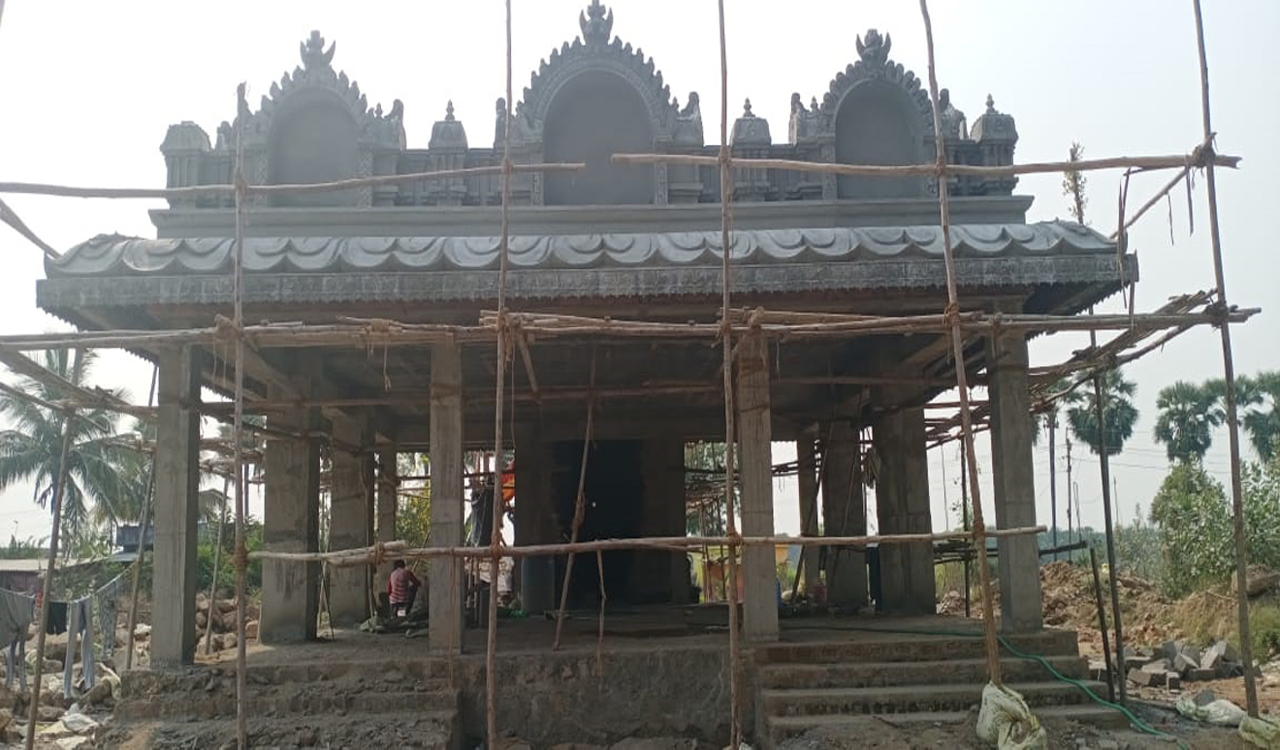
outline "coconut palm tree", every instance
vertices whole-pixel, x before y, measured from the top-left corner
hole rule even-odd
[[[1097,412],[1097,398],[1093,388],[1086,385],[1075,390],[1062,399],[1071,406],[1067,411],[1067,420],[1073,434],[1081,441],[1088,445],[1095,454],[1102,455],[1104,444],[1106,455],[1113,456],[1120,453],[1124,444],[1132,435],[1138,416],[1138,411],[1132,400],[1136,390],[1135,384],[1125,379],[1120,369],[1107,371],[1101,378],[1103,403],[1106,423],[1100,427]]]
[[[130,449],[121,447],[115,436],[116,415],[107,409],[78,409],[70,423],[70,441],[67,457],[67,485],[63,494],[62,524],[69,539],[92,527],[92,512],[99,507],[109,509],[122,498],[123,489],[119,466]],[[0,415],[11,427],[0,432],[0,491],[24,481],[34,481],[33,500],[42,508],[48,508],[60,473],[60,461],[66,418],[62,411],[50,409],[18,396],[7,393],[0,395]],[[41,365],[75,385],[86,383],[96,356],[90,352],[82,352],[73,366],[71,351],[64,349],[44,350],[37,359]],[[56,402],[68,397],[62,391],[23,376],[14,388],[48,402]],[[123,399],[126,394],[120,390],[112,390],[111,395]]]
[[[1240,405],[1249,405],[1240,418],[1243,427],[1260,458],[1265,462],[1280,454],[1280,371],[1265,371],[1252,378],[1240,377],[1238,390]]]
[[[1159,413],[1154,429],[1154,439],[1165,445],[1168,458],[1171,462],[1177,461],[1202,460],[1212,444],[1212,430],[1224,422],[1225,416],[1217,394],[1212,388],[1183,381],[1178,381],[1158,392],[1157,405]]]

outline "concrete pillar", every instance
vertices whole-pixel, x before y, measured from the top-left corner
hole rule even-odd
[[[265,549],[282,552],[314,552],[318,550],[320,445],[318,437],[305,439],[268,436],[266,444],[264,462],[265,489],[263,531]],[[263,560],[262,608],[260,624],[260,641],[265,644],[295,643],[316,638],[320,564]],[[310,433],[320,429],[322,420],[316,408],[300,410],[289,410],[269,417],[269,425],[294,432]],[[272,397],[284,397],[273,389]]]
[[[333,551],[367,547],[372,544],[372,521],[370,500],[373,490],[373,479],[369,472],[373,455],[364,448],[371,446],[370,433],[364,420],[343,415],[333,418],[333,436],[336,442],[331,451],[331,480],[329,526],[329,548]],[[358,625],[368,618],[370,610],[370,583],[368,567],[362,566],[334,566],[329,569],[329,615],[334,627],[350,627]]]
[[[801,526],[801,535],[807,537],[819,537],[819,522],[817,497],[818,487],[818,479],[816,474],[815,443],[810,435],[796,441],[797,468],[798,472],[798,486]],[[802,550],[804,591],[811,596],[821,579],[820,559],[821,551],[818,546],[805,546]]]
[[[866,533],[866,513],[864,489],[861,474],[861,457],[858,431],[846,421],[830,425],[824,452],[822,490],[824,536],[858,536]],[[861,609],[868,604],[868,587],[865,552],[862,548],[844,547],[827,547],[825,568],[828,602],[849,609]]]
[[[537,428],[521,428],[516,436],[516,451],[515,460],[516,482],[514,540],[516,546],[526,546],[559,542],[552,487],[552,473],[554,457],[551,443],[542,440]],[[555,609],[559,600],[556,578],[556,556],[521,557],[517,562],[521,569],[520,582],[521,605],[527,612],[538,613]]]
[[[196,637],[195,613],[200,422],[198,407],[200,396],[200,375],[199,356],[195,347],[187,347],[160,350],[157,363],[159,368],[155,494],[155,547],[153,586],[151,664],[159,668],[173,668],[190,664],[194,657]]]
[[[992,477],[997,528],[1010,528],[1036,526],[1036,518],[1032,440],[1033,422],[1030,410],[1027,345],[1023,333],[1012,332],[987,342],[988,386],[991,414]],[[1040,630],[1043,624],[1039,570],[1038,542],[1035,535],[1000,538],[997,543],[1001,604],[1002,629],[1008,632],[1032,632]]]
[[[748,336],[739,343],[737,383],[738,431],[741,461],[742,534],[746,536],[771,536],[774,532],[772,481],[771,429],[768,361],[764,340],[758,337]],[[751,546],[743,551],[743,589],[744,633],[749,641],[776,640],[778,636],[777,577],[774,547]]]
[[[430,535],[430,545],[434,547],[460,546],[463,542],[464,504],[463,416],[461,347],[456,344],[437,344],[432,347],[430,415],[430,477],[432,493]],[[462,645],[464,581],[462,560],[456,558],[440,558],[430,561],[428,582],[430,609],[429,644],[431,651],[460,653]]]
[[[880,534],[928,533],[932,530],[929,502],[929,488],[923,407],[910,407],[894,411],[879,418],[874,426],[874,443],[881,467],[876,489],[878,525]],[[936,610],[932,544],[928,542],[888,543],[879,545],[882,610],[898,614],[933,614]]]
[[[375,540],[381,544],[396,540],[399,484],[398,474],[397,453],[393,446],[383,446],[377,451],[376,513]],[[375,573],[373,590],[375,601],[379,592],[385,592],[394,561],[387,559]]]

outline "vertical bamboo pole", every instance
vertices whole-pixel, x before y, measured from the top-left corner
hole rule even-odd
[[[727,47],[726,38],[724,0],[718,0],[718,18],[721,84],[721,106],[719,160],[720,164],[722,268],[722,308],[721,315],[723,363],[722,367],[726,431],[724,452],[725,475],[726,535],[729,539],[727,559],[728,573],[726,600],[728,604],[729,624],[731,727],[730,750],[738,750],[741,743],[741,708],[739,704],[739,689],[740,675],[736,545],[733,541],[737,536],[734,506],[735,448],[735,405],[733,383],[733,346],[729,322],[730,300],[731,208],[733,184],[729,144],[728,123]]]
[[[217,532],[213,558],[213,566],[208,597],[210,609],[206,625],[206,630],[204,642],[204,652],[206,656],[210,654],[213,630],[212,616],[215,609],[213,605],[216,596],[218,572],[223,541],[223,534],[227,518],[227,503],[231,480],[230,477],[224,477],[223,492],[221,507],[219,515],[219,527]]]
[[[131,670],[133,665],[135,638],[139,602],[141,570],[144,564],[146,535],[150,520],[150,514],[153,498],[156,470],[155,454],[153,452],[146,487],[143,494],[140,521],[138,554],[132,575],[130,603],[127,620],[125,667],[126,671]],[[153,367],[152,381],[149,392],[148,408],[154,405],[158,381],[158,367]]]
[[[31,692],[25,746],[26,750],[33,750],[39,711],[45,645],[53,577],[58,551],[61,518],[66,485],[69,480],[68,455],[74,435],[72,426],[75,416],[75,409],[68,409],[63,414],[63,434],[57,475],[53,489],[52,506],[52,527],[41,600],[41,609],[37,633],[36,656],[34,667],[34,679]],[[79,382],[82,370],[84,349],[76,349],[72,373],[72,382]]]
[[[1115,701],[1116,682],[1113,671],[1105,609],[1101,592],[1101,582],[1096,551],[1093,545],[1089,545],[1089,554],[1092,571],[1095,602],[1104,654],[1108,693],[1109,701]],[[1120,683],[1124,683],[1127,679],[1122,670]]]
[[[1221,338],[1225,391],[1224,397],[1231,464],[1231,483],[1240,648],[1241,658],[1245,666],[1245,683],[1247,710],[1249,715],[1256,718],[1259,714],[1256,680],[1254,673],[1246,584],[1247,576],[1247,551],[1245,541],[1244,514],[1241,472],[1241,458],[1234,364],[1229,323],[1224,320],[1219,329]],[[1205,167],[1212,252],[1218,309],[1225,312],[1230,309],[1226,291],[1217,202],[1216,182],[1213,158],[1205,159]],[[1209,81],[1202,12],[1200,0],[1192,0],[1194,12],[1200,72],[1203,133],[1210,158],[1214,150],[1209,91]]]
[[[1104,378],[1096,373],[1092,379],[1095,399],[1094,407],[1099,430],[1099,465],[1103,499],[1105,543],[1109,572],[1109,588],[1112,605],[1115,637],[1115,662],[1122,677],[1126,673],[1123,649],[1123,635],[1120,605],[1117,562],[1110,479],[1110,468],[1107,447],[1104,396]],[[1127,679],[1120,679],[1119,698],[1122,705],[1127,699]],[[1091,346],[1096,347],[1096,332],[1090,331]]]
[[[502,470],[504,385],[507,353],[506,288],[510,223],[511,178],[512,80],[512,23],[511,0],[505,0],[506,82],[506,106],[503,139],[501,217],[499,256],[499,277],[496,336],[496,394],[494,435],[494,490],[492,502],[492,518],[489,601],[486,648],[486,723],[488,748],[496,748],[499,739],[496,706],[496,661],[501,530],[502,518]]]
[[[588,397],[587,416],[577,492],[575,500],[575,509],[571,527],[571,543],[577,543],[585,512],[585,483],[591,442],[593,438],[594,414],[594,397]],[[560,650],[567,600],[575,558],[575,553],[571,550],[568,555],[558,610],[553,650]],[[593,352],[589,379],[591,387],[595,386],[596,360]],[[601,594],[604,590],[602,567],[599,572],[601,579]],[[603,604],[600,616],[603,624]],[[597,555],[598,562],[602,559]]]
[[[245,344],[243,334],[243,251],[246,215],[246,178],[244,172],[244,131],[249,110],[246,98],[246,84],[242,82],[237,89],[237,101],[234,210],[235,214],[233,264],[233,315],[235,331],[234,355],[235,367],[234,383],[233,462],[235,477],[235,556],[237,617],[236,694],[236,726],[238,747],[242,750],[249,748],[247,736],[247,678],[245,630],[247,601],[246,588],[247,553],[245,546],[245,520],[247,501],[245,495],[243,442],[244,412],[244,374]]]
[[[937,163],[937,181],[948,299],[947,315],[951,323],[951,335],[962,426],[962,435],[972,497],[974,542],[978,552],[987,668],[990,681],[997,686],[1002,685],[998,643],[991,594],[991,578],[986,553],[986,532],[981,502],[978,473],[962,334],[958,319],[959,305],[953,253],[950,240],[950,222],[945,145],[942,130],[932,29],[927,0],[919,0],[926,36],[930,98],[932,103]]]

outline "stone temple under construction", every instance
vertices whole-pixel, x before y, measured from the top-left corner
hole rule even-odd
[[[716,155],[719,145],[707,142],[696,92],[678,103],[651,58],[611,35],[614,16],[596,1],[580,18],[581,35],[541,61],[515,106],[510,145],[516,164],[584,162],[582,172],[520,172],[513,177],[507,303],[514,311],[675,323],[719,321],[721,280],[720,183],[716,166],[614,164],[615,153]],[[1137,279],[1136,260],[1091,229],[1061,222],[1026,223],[1031,198],[1015,194],[1016,179],[954,176],[944,186],[929,177],[867,178],[741,167],[734,175],[731,294],[735,307],[883,316],[933,314],[947,307],[936,191],[949,190],[958,285],[964,310],[1073,315]],[[432,546],[464,544],[466,450],[493,450],[496,353],[491,338],[419,345],[379,338],[372,322],[367,343],[314,343],[308,338],[250,348],[244,363],[246,409],[279,430],[265,443],[264,545],[274,551],[315,551],[319,543],[322,446],[329,449],[329,546],[336,550],[396,539],[396,453],[422,450],[430,455]],[[567,538],[581,466],[588,394],[597,399],[581,539],[680,536],[686,531],[684,445],[725,439],[720,353],[704,337],[533,337],[513,361],[506,449],[516,454],[515,546],[556,543]],[[741,341],[736,370],[743,534],[774,534],[770,442],[797,442],[805,535],[864,534],[873,511],[881,534],[932,531],[926,450],[935,437],[923,405],[955,384],[948,336],[920,332]],[[356,320],[473,325],[497,305],[501,177],[485,175],[320,193],[257,196],[249,209],[244,249],[246,321],[321,323]],[[243,123],[246,179],[256,185],[308,183],[501,164],[506,104],[476,144],[449,105],[424,148],[406,144],[403,103],[372,107],[359,86],[333,66],[335,47],[315,31],[300,45],[301,65],[279,79]],[[747,105],[732,126],[732,154],[829,163],[902,165],[930,162],[940,137],[952,164],[1011,165],[1018,136],[1013,118],[986,96],[985,110],[970,123],[946,96],[940,134],[920,78],[890,58],[891,38],[872,30],[858,39],[856,59],[808,103],[794,95],[785,140]],[[156,239],[99,235],[47,264],[37,303],[82,329],[176,330],[210,326],[231,311],[234,213],[228,196],[179,198],[152,213]],[[197,500],[201,417],[228,405],[202,402],[202,393],[228,393],[234,367],[229,344],[138,347],[159,365],[153,670],[187,666],[195,654]],[[966,339],[964,366],[989,388],[995,527],[1035,526],[1026,333],[1010,330]],[[873,585],[863,549],[806,551],[810,575],[824,577],[829,603],[851,613],[875,602],[888,615],[934,615],[934,554],[929,542],[883,546]],[[690,603],[690,561],[684,551],[613,551],[580,559],[570,585],[570,604],[594,603],[600,574],[612,608]],[[316,638],[321,565],[266,561],[263,574],[261,643],[280,647]],[[223,122],[212,138],[195,122],[171,125],[162,146],[170,188],[231,183],[236,150],[232,126]],[[1036,537],[1019,535],[998,540],[1001,627],[1021,637],[1043,636]],[[410,642],[423,656],[465,651],[463,568],[441,561],[429,569],[430,643]],[[744,634],[763,649],[780,638],[773,550],[749,547],[744,554]],[[331,623],[350,627],[367,619],[382,570],[333,568],[327,586]],[[517,592],[526,611],[554,610],[566,566],[560,558],[528,558],[519,566]],[[820,503],[816,497],[815,445],[821,451]],[[874,472],[874,508],[868,507],[867,472]]]

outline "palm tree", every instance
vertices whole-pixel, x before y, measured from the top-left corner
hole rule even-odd
[[[1249,406],[1240,419],[1251,443],[1261,459],[1266,461],[1280,454],[1280,371],[1266,371],[1258,374],[1256,378],[1238,377],[1239,404]],[[1220,388],[1220,384],[1215,383],[1216,387]]]
[[[92,510],[101,507],[109,509],[121,499],[123,491],[119,465],[129,449],[121,447],[114,435],[117,417],[113,412],[99,408],[78,409],[70,423],[70,445],[67,455],[67,485],[63,494],[62,522],[68,537],[74,538],[92,526]],[[38,405],[30,400],[6,393],[0,396],[0,414],[12,427],[0,432],[0,491],[23,481],[34,481],[33,499],[40,508],[48,508],[60,471],[60,458],[66,417],[63,412]],[[95,358],[93,352],[82,352],[73,367],[70,349],[44,350],[37,361],[47,369],[76,385],[86,383]],[[24,376],[14,388],[48,402],[57,402],[69,396],[59,389],[48,386]],[[123,390],[112,390],[110,395],[125,399]]]
[[[1202,460],[1211,446],[1213,429],[1222,424],[1225,418],[1217,393],[1209,386],[1200,386],[1184,381],[1178,381],[1158,392],[1157,405],[1159,415],[1154,428],[1155,441],[1164,443],[1169,461]]]
[[[1064,397],[1064,401],[1072,406],[1067,411],[1067,420],[1073,434],[1081,441],[1087,444],[1095,454],[1101,455],[1104,442],[1106,455],[1113,456],[1120,453],[1124,444],[1132,435],[1139,413],[1132,400],[1136,390],[1135,383],[1125,380],[1120,369],[1108,371],[1100,377],[1102,384],[1102,401],[1105,413],[1106,426],[1099,426],[1097,411],[1097,398],[1093,389],[1088,387],[1079,388]]]

